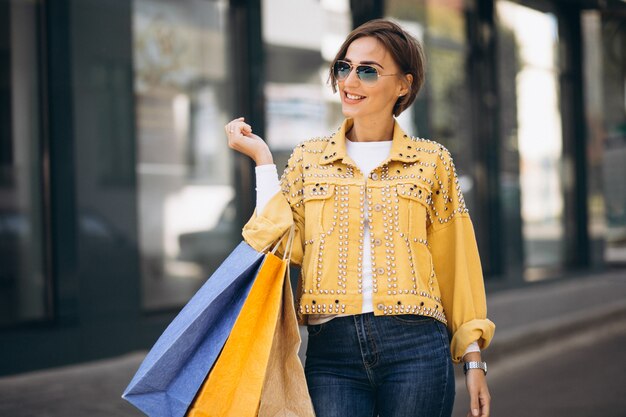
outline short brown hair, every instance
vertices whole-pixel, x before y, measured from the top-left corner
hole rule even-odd
[[[337,60],[344,59],[348,48],[352,42],[361,37],[372,37],[380,41],[391,55],[403,74],[412,74],[413,78],[409,93],[398,98],[393,109],[393,115],[397,116],[412,104],[424,82],[426,69],[426,60],[422,45],[418,40],[403,29],[395,22],[385,19],[375,19],[362,24],[350,33],[340,48],[332,62],[329,71],[330,75],[329,79],[333,92],[337,92],[337,80],[333,72],[333,65]]]

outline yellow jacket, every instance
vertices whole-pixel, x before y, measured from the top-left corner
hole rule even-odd
[[[302,267],[296,296],[298,324],[307,325],[306,314],[360,314],[362,310],[361,272],[364,223],[364,203],[367,199],[370,234],[374,315],[411,314],[429,315],[444,323],[452,336],[450,346],[453,363],[459,363],[468,345],[476,340],[482,351],[488,346],[494,335],[495,324],[486,317],[486,301],[482,270],[472,223],[463,199],[451,154],[445,147],[435,141],[407,136],[395,120],[392,145],[389,157],[366,177],[346,153],[345,134],[352,126],[354,120],[348,117],[334,135],[303,141],[293,150],[281,178],[281,192],[273,196],[258,217],[256,210],[241,232],[244,240],[259,252],[284,234],[294,222],[297,228],[290,261]],[[284,242],[277,251],[283,254]]]

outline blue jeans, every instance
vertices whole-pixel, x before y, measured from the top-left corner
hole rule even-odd
[[[449,349],[449,335],[444,324],[432,317],[411,314],[378,316],[371,313],[337,317],[325,323],[307,326],[308,336],[305,370],[308,387],[317,417],[451,417],[455,394],[454,370]]]

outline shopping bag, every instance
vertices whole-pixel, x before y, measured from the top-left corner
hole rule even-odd
[[[151,417],[183,417],[224,345],[250,290],[261,264],[265,257],[263,252],[258,252],[246,243],[242,241],[231,253],[189,301],[165,330],[148,353],[121,397]]]
[[[259,407],[258,417],[316,417],[308,389],[303,367],[298,354],[301,342],[300,334],[295,312],[294,302],[288,267],[287,276],[284,280],[282,301],[271,350],[270,356]]]
[[[282,298],[283,283],[289,262],[290,250],[286,251],[285,256],[281,259],[274,255],[278,243],[271,252],[267,254],[227,341],[219,357],[191,406],[187,417],[253,417],[257,414]],[[287,248],[291,248],[295,228],[291,226]]]

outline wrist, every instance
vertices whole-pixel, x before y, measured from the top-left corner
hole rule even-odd
[[[267,151],[269,152],[264,152],[260,154],[256,155],[254,159],[257,166],[264,165],[273,164],[273,158],[271,152]]]
[[[462,357],[463,362],[478,361],[482,361],[480,352],[468,352]]]

